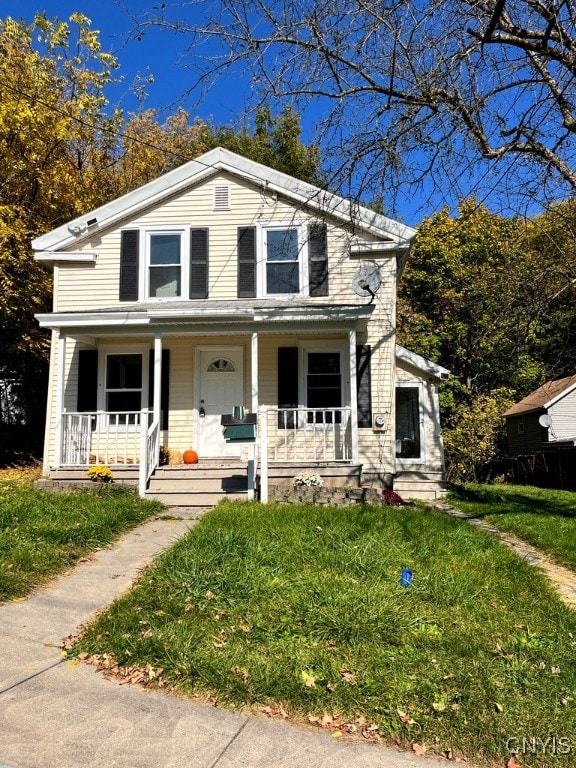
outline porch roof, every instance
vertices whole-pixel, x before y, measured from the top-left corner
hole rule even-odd
[[[189,302],[143,303],[117,308],[42,314],[35,315],[42,328],[84,332],[103,335],[110,333],[153,333],[164,330],[171,333],[176,327],[183,332],[217,332],[222,329],[228,332],[281,332],[289,326],[303,330],[303,325],[309,330],[335,330],[337,326],[345,330],[364,330],[368,319],[374,310],[374,304],[305,304],[282,301],[258,300],[211,301],[204,299],[201,303]]]

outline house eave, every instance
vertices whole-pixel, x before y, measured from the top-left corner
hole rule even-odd
[[[450,376],[449,370],[397,344],[396,347],[396,359],[408,364],[428,375],[433,377],[438,380],[447,380]]]
[[[279,194],[323,215],[328,215],[355,226],[380,238],[386,243],[391,242],[396,248],[408,249],[416,234],[416,230],[319,188],[274,170],[222,148],[216,148],[133,191],[61,226],[33,240],[32,245],[38,260],[47,252],[59,251],[88,239],[98,232],[109,228],[149,207],[153,206],[216,173],[225,172],[241,177],[268,192]]]
[[[54,267],[57,264],[80,264],[95,263],[97,258],[97,253],[79,252],[70,252],[44,251],[35,255],[35,260],[45,264],[50,267]]]
[[[88,313],[60,313],[36,314],[35,317],[41,328],[53,329],[72,328],[90,328],[106,326],[115,327],[131,327],[149,324],[149,319],[144,312],[126,312]]]

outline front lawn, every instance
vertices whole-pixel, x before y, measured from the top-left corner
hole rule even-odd
[[[96,486],[99,492],[88,490],[69,493],[55,493],[38,489],[31,484],[14,481],[1,481],[0,486],[0,602],[25,596],[35,587],[68,568],[83,555],[108,545],[121,533],[141,523],[162,507],[155,502],[144,502],[134,494],[112,486]]]
[[[424,508],[345,508],[227,503],[212,511],[142,576],[137,586],[94,621],[73,653],[127,679],[172,688],[185,695],[200,695],[230,706],[280,714],[330,729],[335,736],[351,732],[369,739],[383,738],[419,752],[446,754],[502,765],[510,758],[510,748],[529,738],[572,737],[576,732],[576,613],[560,603],[542,575],[486,534],[455,518]],[[548,752],[522,758],[522,765],[569,766],[574,758]],[[413,570],[413,586],[403,587],[399,582],[403,567]]]
[[[489,521],[501,530],[514,534],[552,556],[555,560],[576,572],[576,493],[565,491],[532,487],[499,484],[487,485],[468,484],[453,490],[451,502],[465,512]]]

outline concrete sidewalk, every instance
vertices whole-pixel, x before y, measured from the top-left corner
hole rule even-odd
[[[153,520],[124,536],[112,548],[102,551],[26,601],[0,606],[0,768],[241,768],[430,768],[447,765],[446,761],[416,757],[410,753],[399,753],[377,745],[341,743],[322,732],[313,732],[285,723],[232,713],[165,694],[117,684],[104,679],[92,667],[64,660],[58,647],[62,639],[129,587],[142,568],[159,552],[194,525],[194,519]]]

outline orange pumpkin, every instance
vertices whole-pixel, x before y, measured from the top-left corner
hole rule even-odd
[[[185,464],[193,464],[198,463],[198,455],[196,451],[189,449],[191,450],[186,450],[183,454],[183,459]]]

